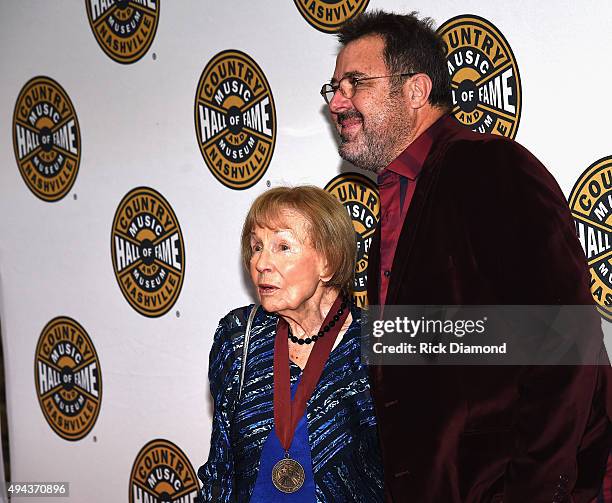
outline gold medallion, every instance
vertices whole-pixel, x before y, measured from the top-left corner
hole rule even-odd
[[[280,491],[284,493],[293,493],[299,490],[303,485],[305,478],[305,473],[303,468],[299,462],[293,459],[286,457],[275,464],[272,471],[272,480],[275,487]]]

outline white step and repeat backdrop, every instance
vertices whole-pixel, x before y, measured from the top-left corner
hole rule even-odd
[[[338,45],[332,33],[345,18],[367,7],[420,12],[433,18],[449,45],[449,67],[455,83],[456,118],[470,128],[515,137],[541,159],[556,177],[571,203],[579,234],[592,265],[593,291],[606,318],[611,313],[612,287],[610,276],[612,164],[610,66],[612,4],[608,2],[425,0],[225,0],[0,0],[0,311],[5,362],[12,480],[70,482],[70,501],[191,501],[196,489],[195,470],[207,457],[211,414],[206,375],[209,348],[218,319],[233,308],[253,301],[247,279],[241,268],[238,243],[242,220],[251,201],[269,186],[307,183],[329,188],[352,213],[360,242],[356,289],[357,302],[363,302],[369,239],[379,210],[375,185],[337,157],[336,140],[318,89],[332,74]]]

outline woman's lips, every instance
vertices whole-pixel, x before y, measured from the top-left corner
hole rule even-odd
[[[274,293],[278,290],[278,287],[277,287],[273,285],[263,284],[259,284],[258,286],[258,290],[261,296],[262,295],[270,295]]]

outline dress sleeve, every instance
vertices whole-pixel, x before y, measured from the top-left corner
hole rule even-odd
[[[210,391],[214,404],[214,409],[209,456],[207,462],[198,469],[198,475],[203,485],[197,499],[198,503],[224,503],[232,501],[232,493],[234,477],[234,466],[230,435],[230,425],[234,407],[239,380],[238,367],[239,362],[236,358],[228,323],[228,317],[221,320],[215,334],[209,358],[209,369],[208,374],[210,386]]]

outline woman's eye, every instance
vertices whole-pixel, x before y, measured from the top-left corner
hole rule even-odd
[[[259,244],[255,244],[251,246],[253,252],[257,252],[261,251],[261,245]]]

